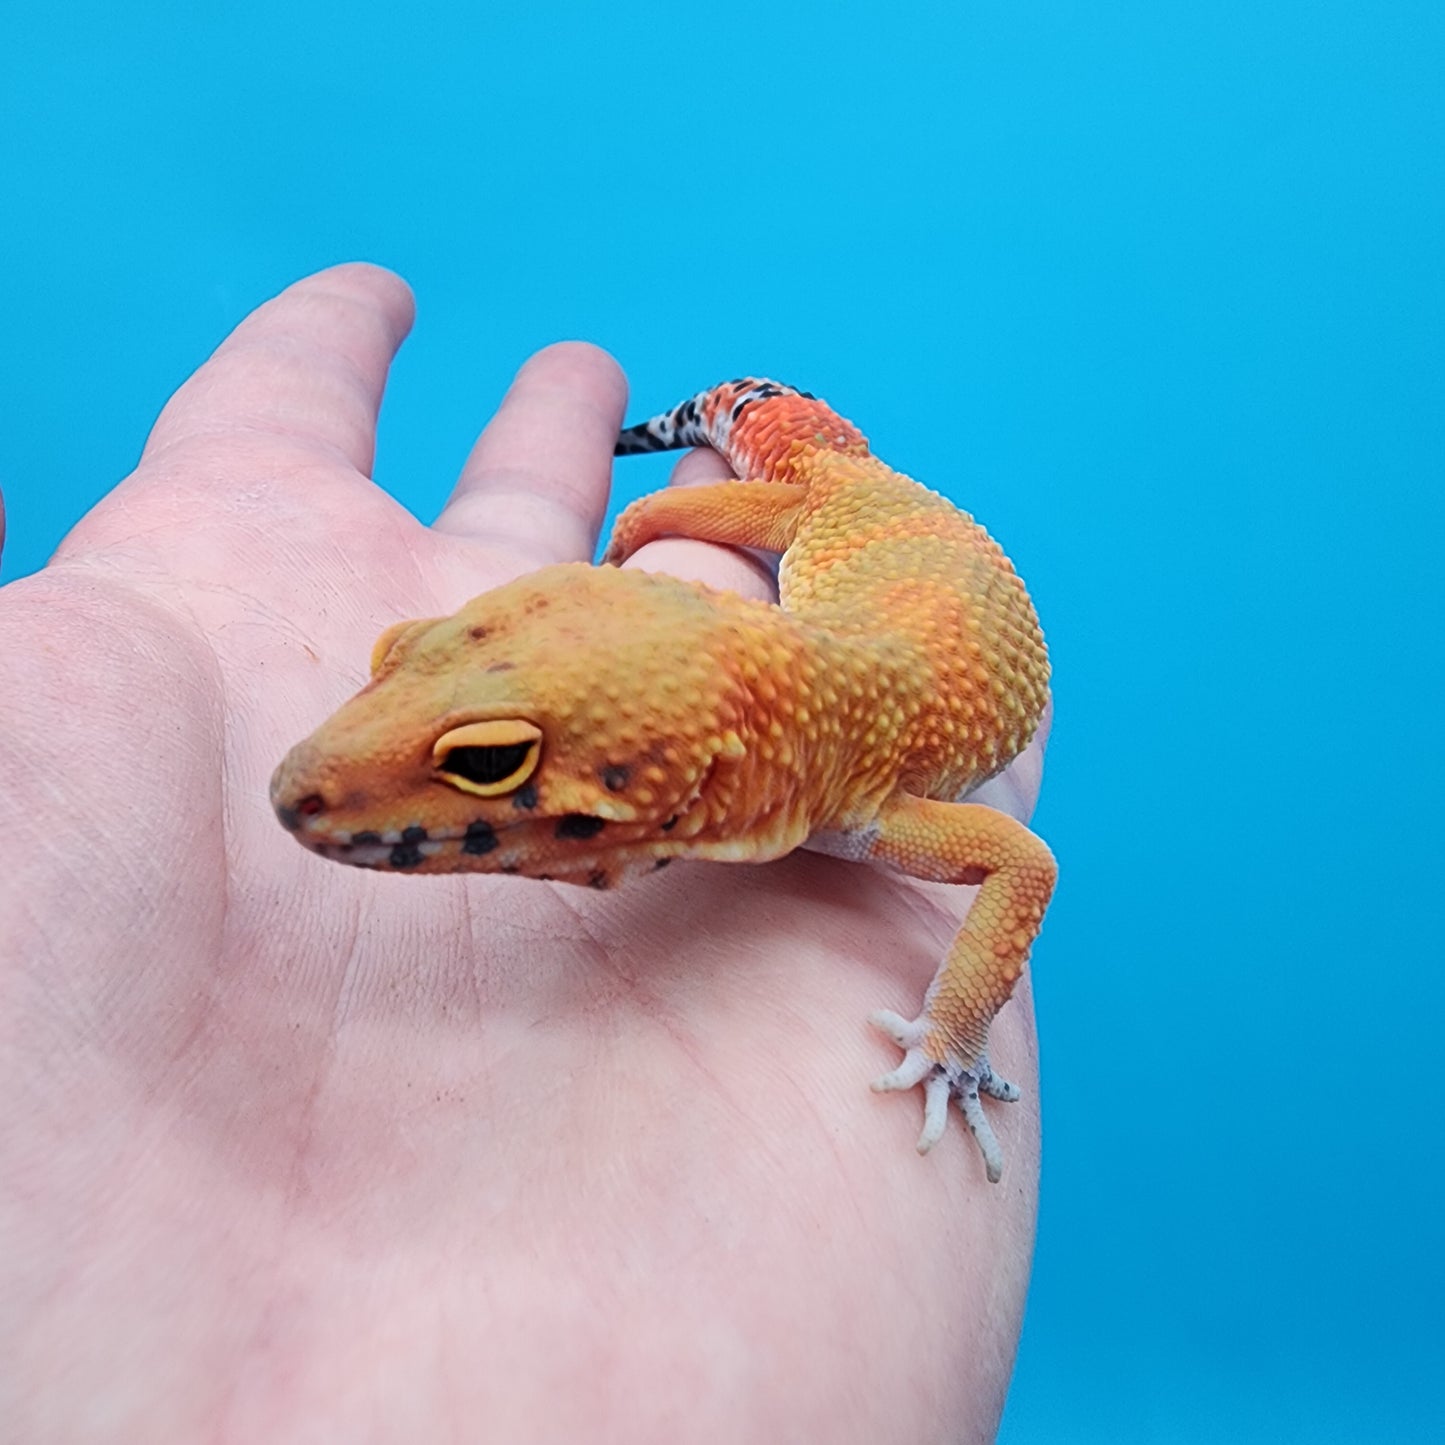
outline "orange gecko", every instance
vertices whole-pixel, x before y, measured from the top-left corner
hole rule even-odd
[[[874,457],[858,430],[810,395],[768,380],[726,382],[620,435],[617,454],[700,445],[716,448],[743,480],[660,491],[633,504],[620,517],[602,566],[553,565],[475,598],[452,617],[398,623],[376,642],[369,684],[283,760],[271,784],[278,818],[307,848],[336,861],[399,872],[505,872],[602,888],[682,858],[761,863],[802,847],[936,881],[980,885],[978,897],[931,982],[916,1020],[881,1011],[871,1020],[905,1052],[876,1090],[924,1089],[923,1153],[943,1135],[949,1098],[958,1100],[993,1182],[1001,1177],[1002,1153],[978,1097],[1018,1098],[988,1062],[987,1028],[1020,977],[1056,882],[1051,851],[1020,822],[965,797],[1016,757],[1035,733],[1048,700],[1047,649],[1027,590],[1000,548],[969,515]],[[663,535],[780,552],[780,606],[614,565]]]

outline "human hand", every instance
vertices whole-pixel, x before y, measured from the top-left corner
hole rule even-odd
[[[350,265],[304,280],[250,317],[164,409],[136,472],[83,519],[46,570],[0,591],[0,1226],[0,1418],[22,1439],[962,1440],[992,1438],[1012,1362],[1031,1253],[1037,1174],[1037,1083],[1028,980],[994,1025],[992,1056],[1025,1100],[992,1113],[1009,1158],[1003,1185],[991,1188],[961,1123],[925,1161],[914,1154],[918,1097],[877,1098],[867,1088],[896,1052],[865,1023],[880,1005],[912,1013],[970,895],[802,853],[762,868],[684,864],[609,894],[509,878],[406,878],[339,868],[300,851],[275,823],[266,782],[284,752],[357,687],[375,636],[399,617],[445,614],[474,594],[548,562],[592,556],[626,392],[615,363],[589,346],[550,347],[525,365],[434,527],[423,526],[367,479],[386,367],[411,322],[410,295],[386,272]],[[767,579],[749,560],[695,543],[661,542],[637,561],[766,596]],[[999,785],[1026,812],[1038,785],[1039,746]],[[726,475],[719,458],[697,453],[678,465],[683,480]]]

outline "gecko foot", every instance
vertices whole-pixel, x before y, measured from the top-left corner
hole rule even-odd
[[[998,1183],[1003,1169],[1003,1152],[979,1101],[981,1093],[1006,1102],[1018,1101],[1021,1091],[993,1072],[984,1053],[967,1063],[954,1057],[940,1064],[922,1046],[933,1025],[926,1016],[910,1021],[886,1009],[872,1014],[869,1021],[904,1051],[904,1057],[896,1069],[872,1082],[876,1092],[902,1091],[922,1084],[925,1098],[924,1125],[917,1144],[919,1154],[926,1154],[944,1134],[949,1097],[956,1099],[983,1155],[988,1181]]]

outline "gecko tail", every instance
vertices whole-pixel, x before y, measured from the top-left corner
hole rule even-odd
[[[866,455],[868,443],[859,431],[811,394],[771,380],[748,377],[722,383],[684,401],[673,409],[621,431],[613,452],[620,456],[701,446],[709,446],[725,457],[740,475],[774,477],[787,467],[798,450],[836,450]]]
[[[679,423],[678,416],[680,408],[624,429],[620,432],[614,448],[614,456],[636,455],[697,446],[709,445],[705,431],[696,420]]]

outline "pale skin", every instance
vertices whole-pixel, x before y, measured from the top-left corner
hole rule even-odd
[[[441,517],[427,528],[369,481],[376,413],[390,361],[412,321],[410,293],[388,272],[348,265],[304,280],[248,318],[163,410],[138,468],[79,524],[46,570],[0,592],[0,1414],[18,1439],[260,1441],[969,1441],[993,1437],[1016,1347],[1032,1248],[1038,1164],[1036,1048],[1027,978],[994,1024],[991,1057],[1023,1101],[988,1106],[1008,1161],[1002,1184],[991,1187],[958,1112],[932,1155],[915,1154],[921,1097],[869,1093],[898,1055],[865,1021],[880,1006],[911,1016],[971,894],[805,853],[763,867],[684,864],[609,894],[513,878],[406,878],[346,869],[302,852],[275,822],[265,788],[279,757],[357,688],[376,634],[402,616],[436,616],[522,571],[593,554],[627,395],[619,367],[597,348],[564,343],[531,358],[479,440]],[[669,540],[648,546],[635,563],[767,596],[764,570],[720,548]],[[1036,797],[1043,749],[1037,744],[992,789],[991,800],[1023,817]],[[678,467],[682,483],[727,475],[717,457],[696,453]],[[716,378],[677,377],[678,395]],[[640,398],[640,416],[677,398]]]

